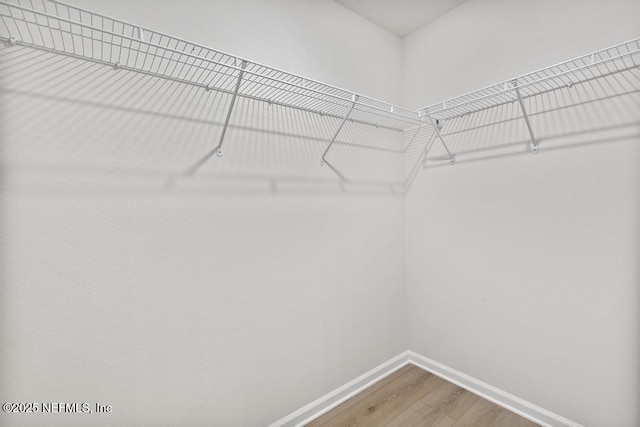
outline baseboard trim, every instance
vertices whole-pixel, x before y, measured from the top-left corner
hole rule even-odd
[[[360,376],[325,395],[294,412],[271,424],[269,427],[286,427],[301,426],[320,416],[387,376],[410,363],[409,360],[409,351],[405,351],[372,369]]]
[[[583,427],[579,424],[570,420],[468,375],[412,351],[406,351],[376,367],[294,412],[273,423],[268,427],[298,427],[302,426],[332,409],[368,387],[408,364],[412,364],[463,388],[483,398],[509,410],[544,427]]]
[[[409,350],[409,362],[425,370],[465,389],[483,398],[507,409],[519,415],[545,427],[582,427],[580,424],[547,410],[498,388],[433,360]]]

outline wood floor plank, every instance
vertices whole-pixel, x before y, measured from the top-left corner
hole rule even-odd
[[[428,413],[440,413],[455,420],[459,419],[479,398],[479,397],[451,383],[445,381],[418,402],[419,406],[414,409]]]
[[[534,427],[538,425],[493,403],[480,398],[478,401],[466,412],[463,415],[452,427]]]
[[[441,384],[443,380],[413,365],[409,370],[398,376],[385,387],[377,390],[364,399],[354,405],[350,405],[348,411],[344,411],[340,406],[308,424],[313,427],[322,426],[332,426],[385,425],[434,388]],[[335,416],[330,415],[337,409]]]
[[[348,413],[355,410],[354,407],[364,401],[370,400],[372,395],[374,395],[379,390],[389,386],[393,382],[406,375],[411,373],[416,376],[419,372],[415,371],[413,365],[409,364],[397,370],[397,371],[375,383],[366,389],[339,405],[339,406],[317,418],[308,424],[307,425],[308,427],[326,425],[329,420],[332,420],[337,417],[342,413]]]
[[[522,427],[536,427],[537,424],[503,408],[496,422],[495,426]]]
[[[441,419],[436,423],[429,427],[452,427],[455,422],[455,420],[445,416],[445,417]],[[413,426],[413,427],[420,426],[422,425],[418,424]]]
[[[307,426],[316,427],[378,426],[401,427],[425,426],[432,427],[533,427],[537,425],[507,410],[415,366],[407,365],[323,415],[310,422]]]
[[[502,408],[492,403],[482,399],[479,399],[461,416],[453,426],[454,427],[498,427],[493,423],[498,417]]]
[[[420,412],[413,410],[411,407],[402,412],[388,423],[387,423],[386,427],[407,427],[417,425],[417,422],[421,415]]]
[[[456,421],[450,418],[435,408],[431,407],[425,410],[424,403],[419,401],[385,425],[388,427],[397,427],[428,426],[433,427],[437,426],[442,427],[449,427]]]
[[[413,409],[409,408],[384,426],[389,427],[411,427],[418,426],[441,427],[451,427],[455,421],[443,414],[431,412],[420,412]]]

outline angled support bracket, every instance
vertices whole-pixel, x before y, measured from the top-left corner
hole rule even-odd
[[[230,103],[217,146],[212,150],[207,153],[204,157],[197,162],[187,171],[187,175],[191,175],[210,158],[215,154],[219,157],[222,157],[222,147],[228,126],[242,81],[245,69],[247,65],[247,61],[242,61],[239,68],[240,69]]]
[[[447,146],[440,132],[442,125],[439,123],[434,122],[434,121],[430,114],[427,113],[425,114],[434,129],[435,133],[441,142],[443,146],[449,157],[449,160],[451,164],[455,164],[455,158]]]
[[[532,154],[538,154],[538,144],[533,132],[531,124],[518,86],[517,80],[513,80],[513,84],[518,101],[530,136],[531,142],[531,150]]]
[[[352,102],[351,106],[349,110],[343,119],[341,123],[331,139],[330,143],[322,155],[321,160],[321,166],[324,166],[327,162],[325,158],[331,147],[337,139],[338,135],[342,129],[348,119],[356,104],[358,99],[358,95],[352,94]],[[343,178],[330,164],[332,170],[336,171],[341,178]]]

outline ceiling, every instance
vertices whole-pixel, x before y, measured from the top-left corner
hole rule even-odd
[[[404,37],[426,24],[432,21],[463,3],[466,0],[334,0],[347,8],[360,15],[377,25],[387,30],[400,37]]]

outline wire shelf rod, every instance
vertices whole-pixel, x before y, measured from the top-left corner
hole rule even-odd
[[[487,109],[494,108],[507,103],[517,101],[517,97],[512,98],[500,103],[490,103],[485,100],[496,96],[499,93],[495,92],[481,97],[477,99],[472,99],[459,104],[438,109],[432,110],[430,114],[442,114],[445,112],[451,112],[460,111],[456,114],[450,115],[443,117],[449,119],[470,114]],[[592,77],[582,79],[576,82],[563,82],[563,84],[549,89],[528,94],[521,96],[525,99],[528,98],[573,86],[577,84],[581,84],[630,70],[638,68],[638,64],[621,69],[618,69],[609,73],[598,75],[592,73]],[[480,103],[482,107],[464,111],[464,107],[474,103]],[[427,109],[444,104],[442,102],[429,107],[425,107],[420,111],[423,115]],[[501,91],[501,93],[513,91],[514,87]],[[571,70],[572,73],[578,71],[584,74],[583,71],[589,71],[589,69],[584,70]],[[519,88],[529,89],[524,86],[531,86],[531,84],[523,85]],[[634,53],[640,53],[639,51]]]
[[[323,153],[321,159],[321,165],[324,165],[326,161],[325,158],[331,147],[334,143],[343,127],[349,118],[349,116],[353,110],[357,102],[357,97],[358,96],[354,95],[353,103],[352,103],[351,107],[345,116],[337,129],[334,134],[329,144]]]
[[[451,164],[455,164],[455,158],[449,149],[444,140],[440,132],[440,129],[437,123],[434,123],[433,119],[431,115],[427,114],[427,117],[430,123],[434,130],[434,131],[448,155]]]
[[[594,65],[593,62],[594,55],[600,55],[610,50],[616,49],[618,52],[620,47],[635,44],[640,50],[640,38],[638,39],[634,39],[611,46],[586,55],[579,56],[575,58],[563,61],[559,63],[536,70],[513,78],[497,84],[493,84],[458,96],[445,102],[472,95],[483,91],[492,89],[499,85],[503,85],[514,79],[521,79],[546,70],[568,65],[587,58],[591,58],[591,63],[588,65]],[[631,52],[626,53],[637,53],[638,50]],[[442,103],[443,102],[431,105],[434,106]]]
[[[532,148],[532,153],[537,153],[538,151],[537,141],[534,134],[530,120],[521,95],[517,80],[514,80],[513,83],[515,91],[517,96],[519,105],[524,119],[527,127],[527,129],[531,139]]]
[[[232,95],[233,91],[221,88],[213,88],[201,83],[196,82],[153,72],[137,69],[123,65],[119,65],[118,69],[134,72],[175,82],[195,86],[206,90],[210,90],[230,95]],[[308,108],[260,97],[238,93],[238,97],[254,100],[270,104],[316,114],[337,119],[343,119],[341,115],[327,111]],[[91,62],[113,68],[113,64],[107,61],[94,58],[89,58],[69,52],[62,52],[58,50],[18,41],[14,44],[21,46],[46,52]],[[399,132],[404,130],[404,128],[395,126],[386,125],[375,122],[350,117],[347,121],[351,122],[390,130]],[[9,42],[8,38],[0,37],[0,41]],[[391,117],[397,121],[405,121]]]
[[[634,65],[600,75],[593,75],[572,83],[570,84],[565,83],[563,86],[559,86],[529,94],[523,93],[521,98],[524,100],[538,96],[548,94],[557,91],[600,80],[613,75],[620,74],[626,79],[627,79],[624,73],[638,68],[638,66]],[[443,111],[452,112],[456,114],[443,115],[442,118],[449,120],[481,112],[490,109],[499,107],[506,104],[515,102],[516,98],[500,103],[492,104],[480,108],[476,108],[470,111],[466,110],[461,111],[457,106],[447,107],[447,110],[440,110],[439,113]],[[634,85],[633,83],[629,82],[630,87]]]
[[[29,9],[18,5],[12,4],[2,1],[0,4],[49,19],[53,19],[68,23],[70,27],[68,33],[79,36],[84,36],[73,33],[72,25],[84,28],[92,31],[92,35],[91,39],[105,44],[105,40],[101,39],[96,40],[93,36],[93,30],[98,32],[122,39],[130,42],[130,46],[120,46],[120,49],[127,49],[131,52],[134,41],[137,44],[146,46],[146,52],[136,51],[136,55],[140,53],[145,55],[144,61],[142,67],[147,66],[148,56],[154,57],[149,67],[153,65],[156,58],[169,59],[164,55],[168,52],[179,57],[189,58],[195,60],[189,67],[203,68],[201,64],[206,63],[239,71],[238,66],[202,57],[168,47],[155,45],[149,42],[134,38],[134,37],[116,33],[108,30],[93,27],[87,24],[75,21],[36,10]],[[349,102],[351,100],[331,92],[325,92],[312,88],[308,84],[303,87],[295,83],[267,75],[248,70],[244,70],[246,74],[252,75],[258,78],[270,80],[278,84],[286,85],[307,92],[311,92],[324,97],[330,97],[345,102]],[[385,113],[387,113],[395,107],[390,105],[388,109],[365,103],[358,103],[363,107]],[[30,21],[25,17],[21,17],[12,16],[13,19],[17,19],[27,24],[42,25],[39,23]],[[410,120],[417,121],[417,117],[410,117],[394,112],[395,117],[403,117]],[[131,71],[139,71],[140,67],[130,67]],[[53,28],[57,31],[64,32],[63,28]],[[300,96],[307,97],[311,97],[311,95],[305,94],[300,94]],[[293,78],[297,76],[288,74],[287,77]],[[39,45],[27,42],[28,45],[35,46]],[[158,54],[158,49],[163,52],[162,56]],[[79,58],[86,58],[82,53]],[[151,52],[150,48],[155,48],[155,51]],[[400,107],[396,107],[396,109],[405,110]],[[52,51],[59,51],[53,47]],[[200,61],[197,66],[195,61]],[[115,66],[123,66],[116,63]],[[237,61],[241,59],[234,57]],[[19,27],[16,27],[20,34]],[[64,36],[60,39],[64,40]],[[216,74],[220,74],[219,70]]]
[[[215,50],[203,45],[184,39],[180,39],[165,33],[154,30],[123,20],[115,18],[96,12],[90,11],[62,1],[56,0],[47,0],[52,3],[64,6],[74,10],[80,11],[98,16],[111,21],[138,28],[145,32],[152,33],[172,39],[220,54],[235,58],[242,60],[244,59],[235,55],[219,50]],[[350,95],[357,95],[354,92],[326,83],[305,77],[294,75],[280,69],[254,61],[246,61],[251,64],[298,78],[302,81],[306,82],[306,85],[315,84],[346,93]],[[365,99],[388,106],[390,111],[400,110],[412,115],[416,111],[368,96],[357,94],[361,100]],[[3,0],[1,3],[6,4]]]
[[[76,26],[110,35],[112,39],[117,38],[146,45],[148,49],[152,47],[194,59],[238,70],[237,66],[219,62],[166,46],[159,46],[142,39],[101,28],[97,28],[87,24],[66,18],[4,1],[0,1],[0,4],[49,19],[59,20],[70,25],[69,33],[83,37],[87,37],[82,34],[73,33],[71,26]],[[275,77],[255,72],[247,69],[245,73],[272,80],[326,96],[330,96],[348,102],[351,95],[356,94],[338,87],[288,73],[275,68],[266,66],[256,62],[245,60],[251,65],[273,71],[289,77],[296,78],[305,83],[304,87],[296,83],[284,81]],[[233,58],[239,61],[244,59],[185,40],[179,39],[169,35],[155,31],[124,21],[93,12],[55,0],[48,0],[49,2],[67,7],[80,13],[84,12],[90,16],[96,15],[102,18],[138,29],[145,33],[155,34],[168,39],[204,50]],[[391,112],[401,117],[407,114],[406,119],[418,120],[414,111],[373,98],[359,95],[361,105],[382,112]],[[342,96],[328,91],[315,90],[311,84],[346,93],[349,97]],[[12,15],[12,18],[27,23],[34,24],[38,26],[42,23],[29,21],[23,16],[23,19]],[[386,106],[384,108],[364,102],[363,99]],[[147,50],[144,55],[158,56]],[[91,39],[105,44],[105,40],[92,38]],[[125,49],[133,49],[129,46],[119,46]],[[61,28],[52,28],[57,31],[65,31]],[[20,33],[21,29],[15,28]],[[401,114],[397,111],[405,112]]]
[[[515,79],[511,79],[504,82],[492,85],[445,101],[421,108],[420,111],[423,112],[428,109],[432,115],[441,112],[463,107],[467,105],[484,101],[513,91],[514,87],[509,87],[508,83]],[[587,71],[602,65],[606,66],[613,62],[622,60],[640,54],[640,48],[634,50],[586,64],[581,65],[544,77],[540,77],[531,81],[526,81],[519,85],[520,89],[526,88],[575,73]],[[581,57],[568,61],[514,78],[518,80],[529,78],[537,74],[548,71],[553,68],[574,63],[585,57]],[[640,43],[640,38],[618,45],[623,46],[635,43]],[[630,68],[636,68],[640,65],[634,63]],[[465,100],[456,104],[455,101],[464,99]],[[609,48],[598,52],[604,52],[613,48]],[[500,86],[504,87],[499,90],[494,90]],[[473,96],[482,94],[476,97]]]

